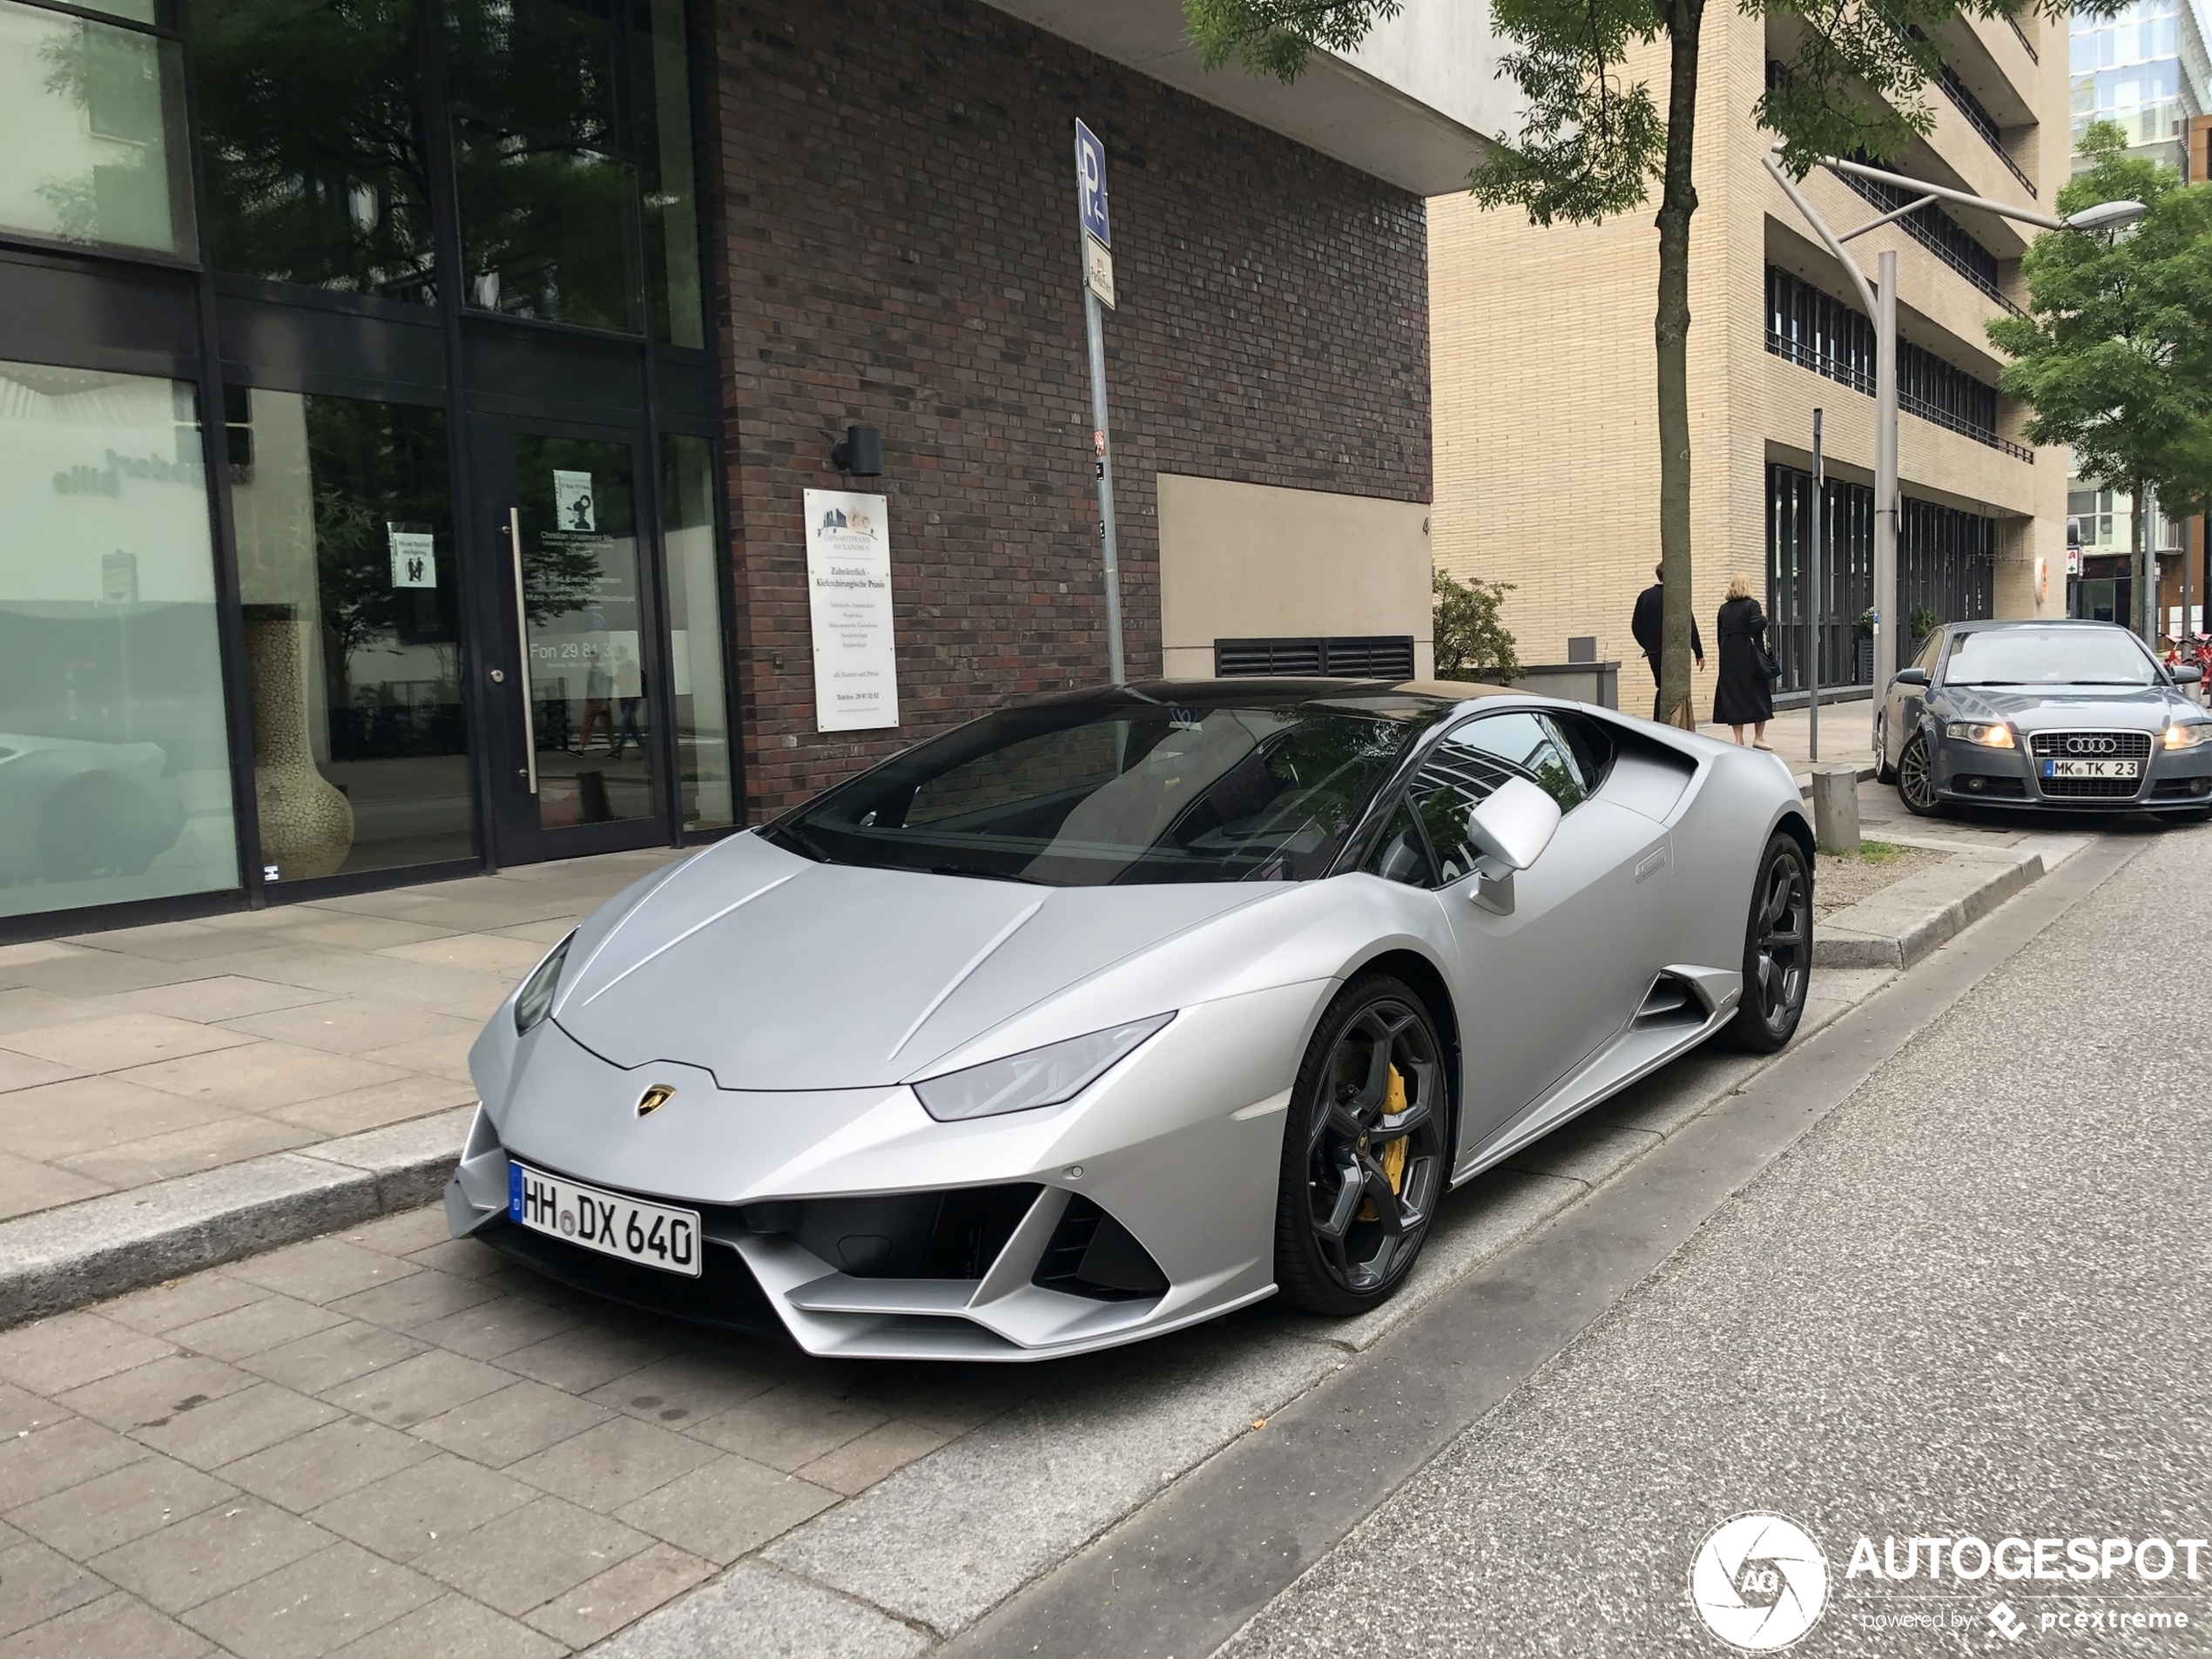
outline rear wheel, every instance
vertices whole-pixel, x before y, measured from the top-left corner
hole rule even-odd
[[[1275,1268],[1278,1289],[1288,1304],[1308,1312],[1339,1316],[1359,1313],[1386,1300],[1404,1281],[1421,1248],[1447,1175],[1447,1071],[1434,1022],[1419,995],[1396,978],[1372,973],[1355,979],[1330,1003],[1299,1069],[1285,1125],[1276,1229]]]
[[[1918,816],[1936,816],[1941,806],[1933,784],[1932,759],[1925,733],[1916,732],[1907,739],[1900,756],[1897,771],[1897,785],[1901,801],[1908,811]]]
[[[1743,961],[1743,993],[1737,1013],[1722,1034],[1731,1046],[1750,1052],[1775,1052],[1788,1044],[1800,1022],[1809,987],[1812,953],[1811,880],[1804,851],[1796,840],[1784,832],[1771,837],[1762,857],[1747,925]]]

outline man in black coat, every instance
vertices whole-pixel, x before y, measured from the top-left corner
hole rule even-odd
[[[1635,604],[1631,625],[1633,637],[1646,658],[1656,684],[1660,677],[1660,658],[1662,643],[1664,607],[1663,566],[1655,567],[1656,582],[1640,593]],[[1700,633],[1694,616],[1690,626],[1691,646],[1696,669],[1702,671],[1704,665],[1704,654]],[[1653,719],[1664,718],[1659,705],[1660,693],[1655,689]]]

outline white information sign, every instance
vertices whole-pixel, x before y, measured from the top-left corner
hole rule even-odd
[[[407,530],[388,525],[392,585],[395,588],[435,589],[437,585],[434,536],[431,532]]]
[[[804,494],[806,523],[810,607],[818,731],[895,727],[899,721],[886,496],[808,489]]]
[[[596,531],[596,497],[591,473],[554,469],[552,475],[557,529],[572,533]]]
[[[1108,309],[1116,309],[1112,254],[1108,246],[1086,233],[1084,239],[1086,281],[1090,290]]]

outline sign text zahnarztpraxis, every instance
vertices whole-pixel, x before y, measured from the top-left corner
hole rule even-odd
[[[895,727],[899,721],[887,528],[887,498],[878,495],[809,489],[805,494],[810,610],[818,730],[833,731]]]

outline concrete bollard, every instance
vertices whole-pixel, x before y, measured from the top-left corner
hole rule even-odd
[[[1855,766],[1820,765],[1811,768],[1816,840],[1821,851],[1856,856],[1862,848],[1858,795],[1858,772]]]

